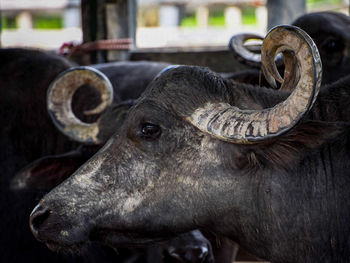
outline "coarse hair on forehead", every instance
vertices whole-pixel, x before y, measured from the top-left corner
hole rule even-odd
[[[217,102],[224,101],[229,101],[233,94],[232,82],[223,78],[219,75],[206,68],[193,66],[181,66],[170,70],[163,73],[153,81],[144,93],[141,99],[154,100],[165,106],[170,105],[174,108],[176,108],[183,112],[183,110],[188,113],[209,101]]]

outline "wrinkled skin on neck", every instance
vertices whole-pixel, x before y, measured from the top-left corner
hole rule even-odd
[[[350,255],[348,222],[350,218],[348,207],[350,180],[348,174],[350,167],[348,145],[348,132],[334,132],[341,139],[330,144],[325,143],[327,138],[316,133],[322,128],[322,134],[331,134],[335,130],[326,125],[311,130],[308,123],[303,123],[293,131],[281,138],[257,145],[239,145],[217,140],[190,125],[183,116],[187,116],[206,101],[227,101],[241,108],[257,109],[272,106],[285,97],[286,93],[275,93],[261,88],[259,92],[252,87],[239,88],[214,76],[200,80],[203,72],[187,67],[184,71],[177,69],[154,81],[142,97],[129,113],[122,127],[99,152],[66,181],[44,197],[40,204],[51,209],[50,215],[40,227],[38,236],[42,241],[59,246],[70,246],[83,243],[90,239],[102,241],[113,246],[134,245],[157,241],[196,228],[209,230],[237,241],[249,251],[262,258],[275,262],[347,262]],[[162,133],[156,137],[143,135],[145,123],[159,125]],[[176,73],[182,74],[181,83]]]

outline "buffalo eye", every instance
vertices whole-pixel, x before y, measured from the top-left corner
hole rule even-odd
[[[140,136],[145,139],[147,139],[154,140],[159,138],[161,134],[161,130],[160,126],[147,122],[143,123],[142,122],[140,129]]]
[[[342,44],[339,40],[335,39],[328,39],[322,44],[322,48],[325,52],[329,53],[341,51],[343,48]]]

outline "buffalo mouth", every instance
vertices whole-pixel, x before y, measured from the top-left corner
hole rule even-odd
[[[68,244],[64,244],[57,242],[53,241],[49,240],[51,241],[45,241],[46,246],[52,251],[54,252],[58,252],[66,254],[79,254],[84,246],[85,244],[86,243],[82,242],[66,245]]]
[[[122,230],[118,230],[106,228],[99,228],[91,231],[88,239],[77,242],[71,242],[67,243],[56,240],[42,240],[51,251],[67,254],[80,254],[84,249],[84,247],[88,247],[89,244],[96,243],[104,244],[113,248],[134,247],[143,247],[147,245],[156,243],[160,243],[169,239],[169,238],[150,237],[138,233],[128,232]]]
[[[101,229],[96,229],[91,232],[90,237],[91,241],[96,241],[101,242],[109,246],[114,247],[130,247],[144,246],[152,243],[152,244],[161,242],[166,240],[169,238],[151,237],[147,237],[143,235],[138,233],[128,232],[113,229],[103,228],[99,228]]]

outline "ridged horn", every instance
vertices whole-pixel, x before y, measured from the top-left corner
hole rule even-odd
[[[103,142],[98,138],[99,130],[98,120],[93,123],[85,123],[76,117],[72,110],[72,99],[74,94],[78,88],[85,84],[88,84],[92,86],[100,92],[101,103],[96,108],[84,112],[85,115],[98,114],[104,111],[113,101],[113,88],[108,78],[100,71],[91,67],[83,66],[68,69],[57,76],[57,77],[50,85],[47,95],[47,106],[49,114],[56,126],[62,133],[76,141],[89,144],[99,144]]]
[[[251,67],[260,68],[261,66],[261,55],[259,51],[259,53],[255,53],[249,49],[246,45],[244,45],[246,41],[251,40],[261,40],[265,39],[261,36],[257,34],[249,33],[240,33],[232,36],[229,42],[229,49],[231,50],[238,61]]]
[[[267,71],[281,81],[274,60],[277,53],[282,52],[293,54],[297,61],[295,69],[290,73],[284,72],[285,79],[282,84],[282,89],[291,89],[290,85],[294,85],[294,89],[287,99],[275,105],[274,107],[261,110],[242,110],[227,103],[208,103],[203,107],[195,110],[193,114],[188,118],[190,122],[201,130],[223,140],[235,143],[245,144],[246,143],[254,143],[279,136],[291,130],[312,107],[316,99],[319,92],[321,82],[322,70],[321,60],[316,46],[312,40],[305,32],[298,28],[293,26],[277,26],[268,33],[263,43],[262,52],[262,60]],[[289,55],[284,57],[287,61],[291,56]],[[294,78],[299,76],[299,80]]]

